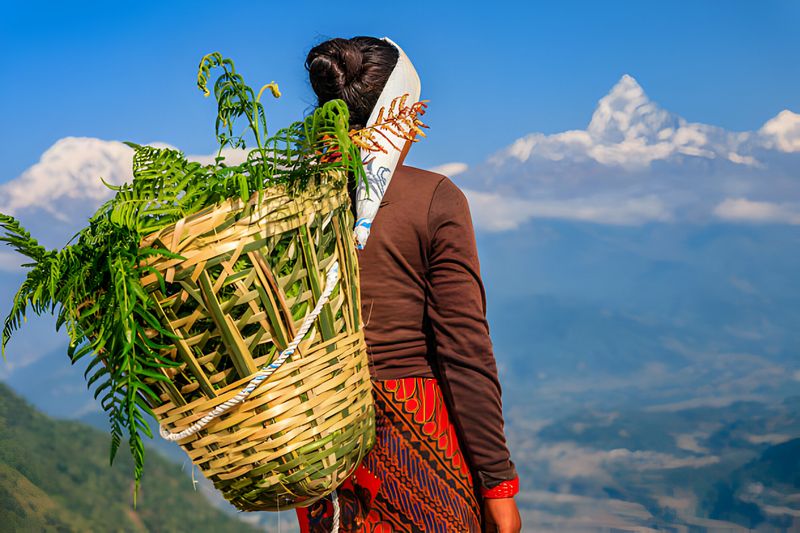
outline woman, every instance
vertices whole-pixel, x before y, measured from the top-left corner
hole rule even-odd
[[[469,208],[463,193],[444,175],[402,165],[412,141],[407,141],[392,175],[370,227],[368,244],[358,251],[365,336],[370,356],[376,408],[377,442],[358,469],[337,492],[340,511],[340,531],[387,532],[414,531],[471,532],[482,530],[517,533],[522,525],[513,496],[518,490],[518,478],[507,449],[503,429],[500,387],[485,315],[485,301]],[[357,37],[324,41],[310,50],[305,64],[319,104],[340,97],[349,107],[352,129],[365,127],[395,67],[408,57],[388,39]],[[333,523],[333,504],[325,499],[297,512],[303,532],[331,531]]]

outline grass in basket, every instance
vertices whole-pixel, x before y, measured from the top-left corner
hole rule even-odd
[[[360,150],[386,150],[382,143],[388,131],[411,140],[426,127],[418,118],[425,109],[425,101],[406,106],[404,98],[397,98],[375,126],[350,132],[348,107],[341,99],[327,102],[305,118],[269,136],[262,97],[267,90],[276,98],[281,95],[275,82],[263,86],[257,94],[235,69],[233,62],[216,52],[202,57],[196,85],[208,96],[208,83],[212,69],[222,70],[212,89],[218,106],[215,129],[220,148],[213,165],[188,161],[181,151],[127,143],[133,150],[133,182],[117,186],[106,184],[115,194],[94,213],[85,226],[62,249],[46,250],[11,216],[0,214],[0,239],[30,259],[27,275],[16,294],[2,331],[3,356],[10,337],[25,318],[26,312],[56,314],[58,329],[65,326],[70,338],[68,354],[73,363],[87,356],[91,359],[84,375],[109,418],[111,434],[110,463],[114,458],[126,432],[133,459],[136,488],[143,473],[145,451],[141,435],[153,437],[144,415],[153,416],[148,400],[155,405],[161,401],[148,382],[169,380],[164,371],[181,363],[160,353],[170,347],[160,343],[176,337],[159,325],[152,296],[140,285],[141,276],[155,273],[164,292],[165,279],[143,260],[154,255],[181,258],[162,248],[140,247],[142,238],[200,210],[237,196],[245,202],[272,184],[284,184],[289,192],[306,188],[316,176],[337,168],[357,181],[365,179]],[[246,149],[245,134],[249,131],[256,143],[242,164],[227,166],[221,152],[226,146]],[[239,134],[234,129],[241,116],[247,124]]]

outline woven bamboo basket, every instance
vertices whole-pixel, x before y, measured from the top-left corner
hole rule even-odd
[[[142,240],[142,246],[164,247],[184,259],[150,258],[147,263],[164,276],[166,293],[154,273],[142,278],[142,284],[158,303],[161,324],[178,339],[163,338],[159,341],[172,347],[161,354],[182,362],[180,367],[165,370],[170,382],[152,381],[163,403],[152,407],[162,427],[177,434],[238,393],[261,367],[271,362],[286,347],[321,295],[327,269],[337,260],[341,274],[330,298],[295,353],[245,400],[196,433],[177,441],[191,459],[232,505],[243,511],[270,511],[308,505],[332,492],[356,467],[375,441],[374,415],[367,355],[361,326],[357,260],[352,237],[353,217],[342,177],[328,175],[298,193],[277,184],[255,194],[247,204],[236,198],[196,213]]]

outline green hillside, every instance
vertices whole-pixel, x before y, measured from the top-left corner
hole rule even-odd
[[[109,436],[78,422],[54,420],[36,411],[0,382],[0,531],[157,532],[195,532],[256,531],[249,526],[210,506],[204,496],[193,489],[192,481],[180,467],[150,452],[146,471],[141,485],[136,510],[132,506],[132,465],[126,450],[121,449],[113,467],[108,466]]]

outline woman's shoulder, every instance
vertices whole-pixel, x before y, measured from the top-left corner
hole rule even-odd
[[[398,187],[394,192],[405,202],[423,217],[429,234],[433,234],[438,227],[444,224],[467,227],[471,228],[471,215],[467,198],[463,191],[446,175],[435,171],[402,165],[399,169]]]
[[[422,195],[433,201],[434,197],[439,198],[465,197],[460,188],[445,174],[431,170],[404,165],[400,165],[396,170],[395,175],[402,186],[397,189],[402,189],[415,195]]]
[[[431,170],[405,165],[399,165],[395,171],[395,175],[401,176],[419,184],[424,184],[436,186],[442,179],[449,179],[445,175]]]

